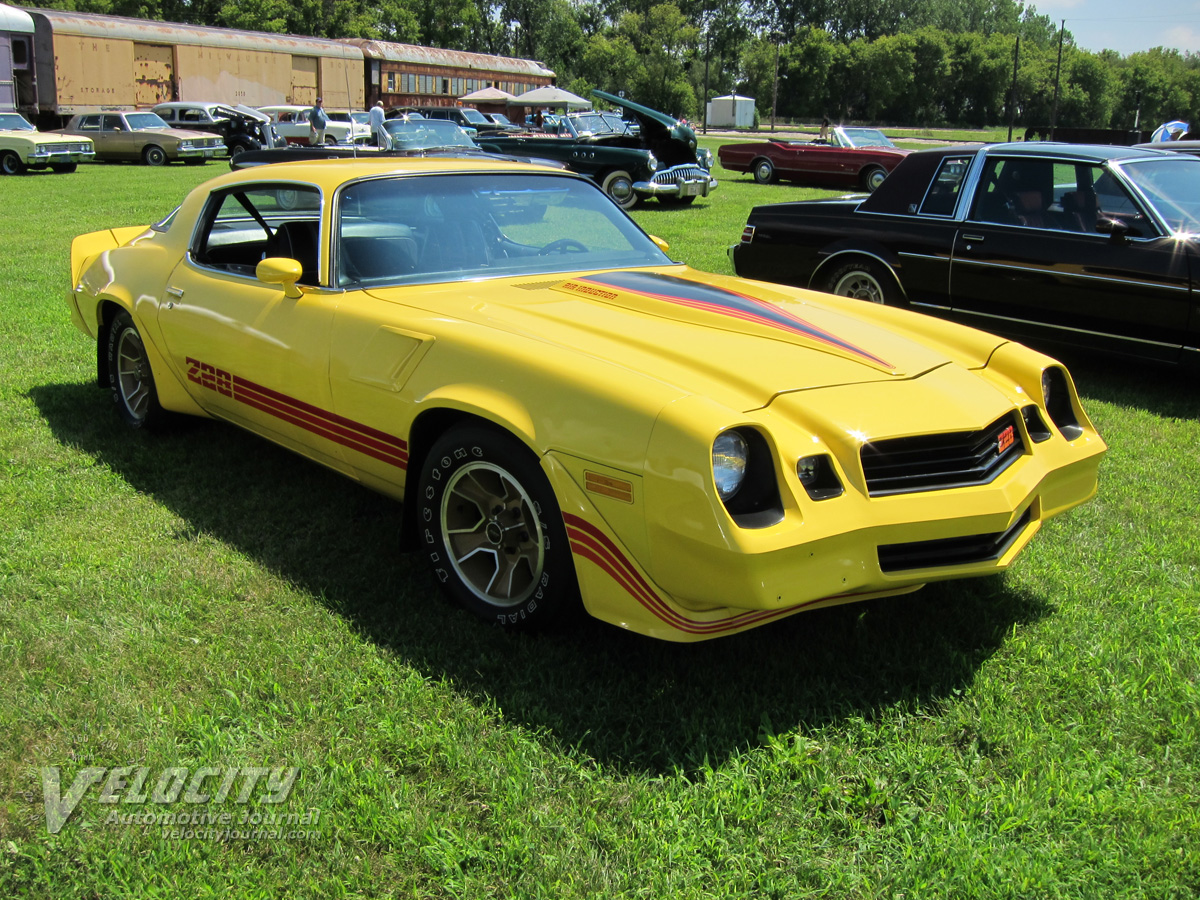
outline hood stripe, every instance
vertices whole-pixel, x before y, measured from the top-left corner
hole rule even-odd
[[[799,334],[814,341],[851,354],[888,369],[895,369],[890,363],[864,349],[856,346],[776,305],[745,294],[672,276],[637,272],[612,272],[577,278],[577,282],[601,285],[658,300],[677,304]]]

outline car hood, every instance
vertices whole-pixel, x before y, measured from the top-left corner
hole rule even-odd
[[[697,146],[696,134],[690,127],[671,116],[618,96],[594,89],[591,95],[628,111],[636,117],[641,128],[641,138],[648,146],[658,141],[670,140],[686,147],[689,153],[694,153]]]
[[[425,307],[438,314],[507,332],[519,340],[498,343],[507,353],[537,353],[532,345],[549,343],[579,354],[581,358],[638,372],[689,394],[703,393],[732,408],[747,410],[765,407],[780,394],[829,386],[910,379],[952,361],[947,352],[918,342],[872,320],[869,305],[806,291],[779,292],[764,284],[674,267],[590,273],[563,277],[536,275],[521,278],[371,291],[379,298]]]

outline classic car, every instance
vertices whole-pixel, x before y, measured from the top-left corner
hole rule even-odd
[[[72,242],[69,303],[72,321],[97,343],[98,380],[128,426],[152,430],[170,411],[227,420],[401,501],[404,534],[451,599],[509,630],[548,624],[580,607],[606,622],[656,637],[689,642],[736,632],[807,609],[908,592],[931,580],[985,575],[1006,569],[1046,520],[1090,498],[1105,447],[1084,412],[1067,370],[1047,356],[983,333],[901,310],[696,271],[671,259],[590,181],[574,173],[492,158],[385,158],[286,163],[231,172],[197,187],[159,223],[82,234]],[[283,187],[310,195],[301,212],[278,206]]]
[[[257,110],[269,116],[277,133],[290,144],[309,145],[311,129],[308,117],[311,106],[293,105],[262,106]],[[369,124],[357,122],[353,117],[353,111],[343,110],[326,110],[328,121],[325,131],[325,142],[329,144],[342,143],[371,143],[373,139]]]
[[[234,106],[213,102],[172,101],[156,105],[152,111],[160,116],[169,126],[220,135],[231,158],[248,150],[257,150],[285,145],[286,141],[276,133],[268,115],[243,105]]]
[[[1074,346],[1147,360],[1195,365],[1200,359],[1200,307],[1197,302],[1200,220],[1200,159],[1186,155],[1114,146],[1030,143],[941,147],[910,154],[869,198],[808,201],[758,206],[751,212],[739,243],[730,248],[735,272],[745,277],[809,287],[880,303],[902,305],[1035,343]]]
[[[828,138],[805,141],[775,140],[726,144],[718,147],[718,158],[722,166],[730,171],[751,173],[758,183],[767,184],[783,179],[816,186],[843,187],[873,192],[910,151],[896,147],[881,131],[872,128],[837,127],[830,129]]]
[[[453,122],[473,137],[477,135],[503,135],[517,133],[523,129],[511,124],[501,124],[493,122],[477,109],[470,107],[436,106],[421,106],[414,109],[426,118]]]
[[[59,133],[89,138],[93,142],[96,160],[109,161],[139,161],[152,166],[161,166],[175,160],[181,160],[188,164],[203,165],[209,159],[226,154],[223,138],[204,132],[172,128],[156,114],[148,111],[127,110],[75,115]]]
[[[620,116],[611,113],[607,118],[595,113],[562,115],[554,125],[543,124],[543,129],[552,128],[558,137],[537,136],[479,137],[479,144],[486,150],[511,155],[557,160],[566,163],[571,170],[591,177],[621,208],[628,209],[647,199],[656,198],[665,205],[687,205],[717,188],[717,180],[711,176],[712,154],[698,146],[694,130],[671,117],[617,96],[593,89],[592,96],[620,107],[641,121],[640,134],[632,133],[622,125],[602,125],[602,121],[615,120],[620,124]]]
[[[50,168],[53,172],[64,173],[75,172],[78,163],[92,160],[94,153],[92,142],[85,138],[68,137],[59,134],[38,132],[20,113],[0,110],[0,173],[7,175],[17,175],[28,169]]]

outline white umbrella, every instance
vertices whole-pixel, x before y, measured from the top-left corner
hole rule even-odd
[[[493,87],[487,87],[459,97],[459,100],[478,102],[509,102],[514,100],[514,95],[509,92]]]
[[[593,103],[568,91],[552,86],[546,86],[528,91],[510,100],[508,104],[516,106],[547,107],[564,107],[568,109],[590,109]]]
[[[1182,135],[1188,132],[1190,125],[1186,122],[1178,120],[1161,124],[1153,133],[1151,138],[1152,142],[1168,141],[1177,139]]]

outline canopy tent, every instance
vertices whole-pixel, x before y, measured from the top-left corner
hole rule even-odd
[[[567,109],[588,109],[592,106],[591,102],[570,92],[554,86],[547,86],[531,90],[517,96],[508,102],[510,106],[547,107],[563,107]]]
[[[509,92],[493,87],[487,87],[461,96],[458,99],[462,101],[492,103],[506,103],[514,99],[514,95]]]

